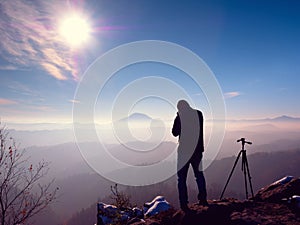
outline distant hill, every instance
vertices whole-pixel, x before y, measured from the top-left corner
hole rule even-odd
[[[121,119],[116,122],[148,122],[152,120],[152,118],[145,114],[141,113],[134,113],[132,114],[131,114],[127,117]]]
[[[256,122],[260,123],[273,122],[300,122],[300,118],[298,117],[293,117],[285,115],[282,115],[277,117],[271,118],[254,119],[246,119],[234,120],[229,120],[229,122]]]
[[[287,116],[285,115],[277,117],[276,117],[272,119],[270,119],[268,120],[279,122],[300,122],[300,118]]]
[[[263,124],[252,125],[246,126],[242,128],[243,130],[252,131],[258,131],[262,132],[271,131],[278,131],[279,129],[278,127],[273,124],[269,123],[261,123]]]
[[[93,135],[94,128],[96,128],[97,133],[103,142],[110,143],[115,143],[119,144],[115,137],[115,131],[117,130],[112,128],[110,123],[100,124],[82,124],[78,123],[72,124],[56,124],[52,123],[48,124],[6,124],[11,136],[15,138],[16,142],[21,144],[21,147],[38,146],[47,146],[61,144],[76,141],[73,128],[73,124],[76,129],[76,135],[80,134],[80,142],[90,142],[99,140],[97,136]],[[252,140],[256,144],[268,144],[274,140],[285,139],[300,138],[300,118],[288,116],[278,116],[280,117],[251,120],[231,120],[227,121],[226,135],[224,141],[231,141],[227,137],[231,136],[232,138],[237,139],[243,136]],[[135,137],[148,141],[146,137],[159,133],[165,133],[168,141],[176,141],[171,132],[172,120],[161,121],[142,113],[134,113],[117,121],[114,128],[118,128],[126,142],[132,142],[137,140],[130,138],[126,139],[128,133],[128,124]],[[209,140],[210,128],[210,119],[206,124],[207,126],[206,139]],[[232,144],[228,149],[225,145],[226,150],[236,148]],[[127,129],[124,133],[121,132],[123,128]]]

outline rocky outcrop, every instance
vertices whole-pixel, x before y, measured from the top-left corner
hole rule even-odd
[[[225,199],[227,200],[219,201],[209,202],[209,207],[200,206],[196,204],[190,205],[191,211],[190,213],[185,213],[181,210],[175,211],[171,210],[167,212],[142,220],[137,221],[131,224],[138,225],[209,225],[213,224],[232,225],[273,225],[277,224],[296,225],[300,225],[300,220],[296,213],[291,210],[287,205],[274,203],[247,201],[241,202],[231,199]]]
[[[143,218],[146,217],[148,218],[155,215],[160,214],[163,212],[168,211],[171,207],[170,205],[163,196],[157,196],[151,201],[144,204],[144,209],[142,210],[137,207],[133,208],[125,208],[121,209],[113,205],[111,205],[100,202],[97,205],[97,211],[98,209],[97,218],[97,225],[118,224],[133,224],[137,222],[144,222]]]
[[[252,200],[240,201],[233,199],[228,199],[212,201],[209,201],[209,207],[205,207],[200,205],[194,204],[189,205],[191,210],[188,214],[180,210],[169,209],[169,210],[151,217],[140,220],[138,220],[130,224],[139,225],[207,225],[215,224],[230,225],[273,225],[277,224],[296,225],[300,225],[300,216],[299,201],[300,183],[300,179],[289,176],[279,180],[260,190]]]
[[[147,217],[155,215],[168,210],[172,207],[170,205],[163,196],[158,196],[155,198],[150,202],[144,204],[144,213],[145,217]]]
[[[295,178],[292,176],[287,176],[271,184],[270,185],[259,190],[254,199],[257,201],[271,202],[276,203],[281,203],[286,199],[288,199],[295,195],[300,195],[300,180],[299,178]]]

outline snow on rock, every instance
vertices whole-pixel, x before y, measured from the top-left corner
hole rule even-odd
[[[270,186],[274,185],[275,186],[279,185],[283,185],[291,181],[294,177],[292,176],[286,176],[272,183]]]
[[[101,202],[100,201],[97,205],[98,209],[98,218],[99,224],[104,224],[102,225],[110,224],[118,222],[123,222],[125,223],[131,219],[136,217],[137,218],[142,218],[143,216],[143,211],[140,209],[136,207],[132,209],[130,209],[122,210],[113,205],[106,204]]]
[[[161,212],[166,211],[171,208],[170,204],[167,202],[163,196],[157,196],[150,202],[144,204],[144,215],[148,217],[151,216],[155,215]]]
[[[98,210],[98,219],[102,221],[102,224],[111,224],[113,222],[113,218],[117,216],[118,212],[118,208],[117,207],[113,205],[110,205],[100,202],[97,204]]]
[[[153,206],[155,202],[160,201],[165,201],[165,197],[163,196],[159,196],[155,197],[151,202],[147,202],[143,205],[148,208],[149,208]]]
[[[142,210],[140,208],[136,207],[135,206],[132,210],[135,217],[142,218],[143,218],[144,215]]]
[[[157,201],[159,202],[155,202],[153,206],[147,210],[147,213],[146,211],[145,216],[152,216],[164,211],[166,211],[171,208],[170,207],[169,203],[166,201]]]
[[[291,197],[290,202],[293,206],[299,210],[300,210],[300,196],[299,195],[295,195]]]
[[[113,205],[111,205],[100,202],[97,204],[98,210],[98,224],[104,225],[109,224],[119,223],[124,224],[129,224],[140,221],[139,222],[143,221],[144,216],[152,216],[164,211],[165,211],[171,208],[170,204],[169,204],[163,196],[157,196],[150,202],[145,203],[144,206],[144,210],[139,209],[141,208],[136,207],[132,208],[128,208],[124,210],[122,210]]]
[[[260,201],[264,201],[278,203],[282,203],[282,199],[288,199],[295,195],[300,195],[300,179],[291,176],[287,176],[283,178],[258,191],[254,199]]]
[[[209,201],[209,207],[204,207],[196,203],[194,204],[189,204],[192,213],[186,213],[181,210],[169,210],[160,216],[149,216],[144,218],[144,220],[138,219],[132,221],[131,225],[209,225],[213,224],[232,225],[251,225],[255,224],[268,225],[273,224],[300,225],[300,211],[296,208],[300,206],[300,179],[295,177],[288,176],[283,179],[281,179],[263,188],[255,195],[254,199],[242,201],[230,198],[219,200]],[[145,204],[145,213],[147,213],[152,207],[155,208],[156,202],[165,202],[165,197],[159,196],[150,202]],[[284,197],[287,201],[281,201]]]
[[[102,212],[106,215],[116,215],[118,211],[118,208],[116,206],[107,204],[101,202],[99,203],[98,204],[98,211],[100,211]]]

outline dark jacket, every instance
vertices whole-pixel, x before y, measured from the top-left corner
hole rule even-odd
[[[199,131],[199,135],[198,142],[196,147],[195,152],[203,152],[204,150],[204,146],[203,129],[203,115],[201,111],[197,110],[199,121],[200,128]],[[177,115],[174,121],[173,127],[172,129],[172,133],[175,137],[179,136],[179,141],[180,143],[181,127],[181,123],[179,114],[177,112]]]

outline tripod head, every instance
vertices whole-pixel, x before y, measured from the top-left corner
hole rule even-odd
[[[245,144],[247,144],[251,145],[253,143],[245,140],[247,139],[243,138],[240,138],[242,139],[237,140],[237,142],[242,142],[242,150],[246,150],[244,148]]]

